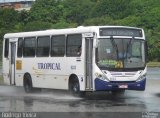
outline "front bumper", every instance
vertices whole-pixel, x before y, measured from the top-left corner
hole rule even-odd
[[[107,82],[102,80],[98,78],[96,78],[95,81],[95,90],[98,91],[107,91],[118,90],[122,89],[131,90],[135,90],[144,91],[145,89],[146,82],[146,78],[140,81],[136,82],[137,81],[133,82]],[[122,85],[128,86],[125,88],[120,88],[121,84]]]

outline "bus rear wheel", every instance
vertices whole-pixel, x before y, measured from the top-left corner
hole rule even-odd
[[[24,89],[26,93],[31,93],[33,89],[32,84],[32,83],[30,75],[26,74],[25,76],[24,74]]]

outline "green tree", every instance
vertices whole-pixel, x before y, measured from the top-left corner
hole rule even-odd
[[[29,12],[25,10],[23,10],[19,12],[19,20],[18,18],[19,23],[27,24],[29,21]]]
[[[30,13],[29,20],[32,21],[40,21],[52,23],[56,23],[60,20],[63,15],[63,5],[59,3],[61,3],[61,0],[37,0],[33,6],[32,7]]]
[[[117,23],[110,17],[104,16],[105,17],[101,17],[91,18],[84,21],[84,25],[89,25],[87,26],[92,25],[112,25]]]
[[[78,23],[68,23],[64,20],[62,20],[58,22],[54,24],[53,23],[53,28],[56,29],[67,28],[71,28],[79,26],[76,24]]]
[[[93,4],[94,3],[89,0],[64,0],[63,3],[64,1],[63,5],[64,3],[64,18],[65,18],[67,22],[72,23],[78,23],[76,24],[81,25],[85,20],[86,19],[90,18],[91,16],[91,15]]]
[[[129,15],[133,14],[133,10],[132,12],[133,7],[131,3],[130,5],[131,0],[125,1],[127,0],[113,0],[115,1],[111,0],[99,0],[99,2],[98,0],[94,10],[92,14],[94,14],[92,15],[98,17],[105,16],[109,16],[113,18],[114,19],[120,19],[128,16]]]
[[[19,15],[18,12],[13,9],[1,9],[0,7],[0,16],[1,14],[0,19],[0,39],[2,40],[5,33],[11,32],[15,31],[13,30],[15,26],[18,22]]]
[[[53,24],[47,22],[37,21],[32,21],[34,22],[30,22],[25,25],[22,30],[25,31],[35,31],[42,30],[51,29]]]
[[[0,21],[0,27],[7,28],[8,28],[12,29],[14,26],[18,21],[18,12],[13,9],[0,9],[0,16],[1,14]]]

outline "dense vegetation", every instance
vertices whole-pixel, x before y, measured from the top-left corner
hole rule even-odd
[[[122,25],[139,27],[144,28],[149,47],[149,60],[156,60],[160,61],[160,39],[159,41],[160,33],[160,0],[104,0],[36,0],[36,1],[32,8],[29,12],[23,11],[19,12],[12,9],[0,9],[0,39],[3,39],[3,34],[10,32],[17,32],[26,31],[41,30],[55,28],[61,28],[76,27],[80,25],[86,26],[91,25]]]

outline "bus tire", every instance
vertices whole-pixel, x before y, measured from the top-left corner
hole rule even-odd
[[[27,93],[31,93],[33,90],[31,76],[29,74],[25,74],[24,76],[24,80],[23,84],[25,92]]]
[[[75,78],[71,78],[69,82],[69,90],[72,95],[78,97],[84,97],[85,96],[85,92],[84,91],[80,91],[80,87],[79,82],[77,77],[73,77]]]

